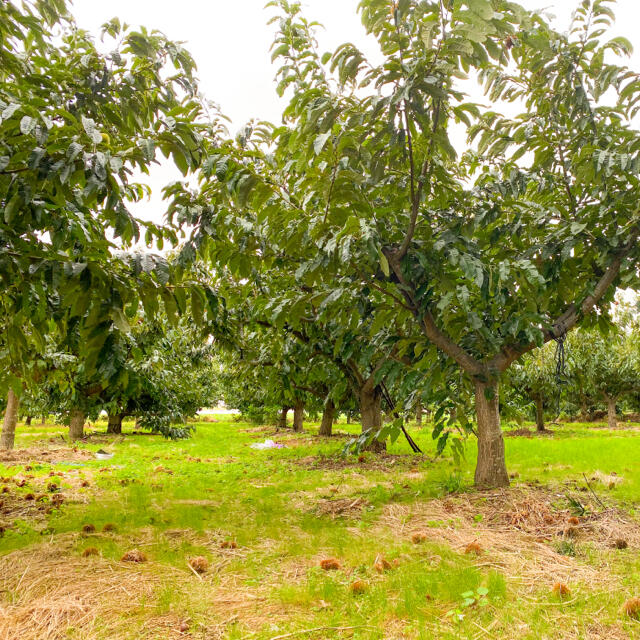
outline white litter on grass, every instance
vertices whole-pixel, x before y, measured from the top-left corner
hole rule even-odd
[[[266,439],[264,442],[251,444],[249,448],[260,450],[272,449],[277,448],[284,448],[286,445],[278,443],[270,439]]]
[[[107,460],[113,458],[114,454],[103,450],[100,450],[96,451],[94,455],[95,455],[96,459],[103,460]]]

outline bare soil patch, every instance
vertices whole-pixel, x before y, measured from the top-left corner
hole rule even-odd
[[[291,462],[292,464],[315,470],[335,470],[352,469],[358,471],[378,471],[387,472],[393,470],[407,470],[415,467],[424,459],[419,456],[408,454],[396,454],[380,453],[382,454],[359,456],[348,455],[320,456],[308,456]]]
[[[503,432],[505,436],[514,437],[553,437],[556,433],[550,429],[546,429],[541,432],[535,429],[531,429],[524,427],[521,428],[508,430]]]
[[[72,447],[60,447],[58,448],[26,448],[0,452],[0,463],[8,466],[12,466],[28,464],[54,464],[62,462],[69,462],[84,461],[94,458],[91,452]]]

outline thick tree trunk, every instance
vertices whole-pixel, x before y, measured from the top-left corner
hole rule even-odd
[[[293,423],[293,428],[294,432],[302,432],[303,430],[304,407],[304,403],[301,401],[297,401],[294,406]]]
[[[84,426],[86,415],[82,410],[76,410],[71,411],[70,423],[69,428],[69,438],[72,440],[77,440],[83,438],[84,434]]]
[[[367,384],[360,391],[360,407],[362,430],[363,433],[370,430],[376,432],[382,427],[381,395],[377,389],[370,390]],[[377,452],[386,451],[386,442],[373,439],[367,450]]]
[[[416,407],[416,422],[418,426],[422,426],[423,416],[423,409],[422,404],[419,400]]]
[[[15,432],[18,419],[19,402],[19,398],[10,387],[7,397],[7,402],[1,436],[0,437],[0,449],[6,450],[10,450],[14,448],[15,438]]]
[[[607,396],[608,418],[608,427],[612,429],[617,428],[616,403],[616,398],[608,397]]]
[[[544,418],[543,405],[543,401],[541,397],[537,397],[535,400],[536,404],[536,427],[538,432],[542,432],[545,431]]]
[[[107,434],[122,434],[122,422],[125,414],[118,413],[118,414],[109,415],[108,419]]]
[[[31,426],[32,422],[32,417],[31,415],[27,415],[25,421],[25,426]]]
[[[500,424],[499,403],[499,383],[484,383],[476,380],[475,387],[475,404],[477,421],[478,441],[478,451],[477,464],[475,472],[475,483],[477,487],[486,488],[504,487],[509,485],[509,479],[506,467],[503,436]]]
[[[287,420],[288,408],[286,407],[282,407],[278,420],[277,424],[277,428],[279,429],[283,429],[287,427]]]
[[[324,404],[324,408],[318,434],[324,437],[331,437],[332,433],[332,429],[335,413],[335,406],[333,400],[328,397]]]

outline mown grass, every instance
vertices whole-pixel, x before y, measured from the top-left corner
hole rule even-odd
[[[448,455],[433,461],[434,445],[428,428],[411,431],[427,456],[411,456],[407,444],[399,440],[388,451],[405,457],[389,457],[380,465],[370,453],[365,464],[344,464],[339,455],[346,438],[323,440],[311,437],[312,424],[302,437],[285,436],[286,448],[259,452],[248,446],[270,435],[223,415],[214,422],[199,423],[192,439],[174,443],[150,435],[127,435],[123,438],[92,437],[80,447],[92,451],[105,447],[116,454],[110,461],[87,460],[78,467],[90,482],[79,499],[50,512],[45,527],[26,521],[7,530],[0,542],[1,556],[22,548],[33,552],[57,539],[72,541],[65,552],[77,557],[89,546],[97,548],[103,561],[117,563],[124,552],[134,547],[143,548],[155,573],[163,577],[163,586],[136,608],[122,613],[127,631],[118,637],[175,637],[146,633],[150,619],[169,615],[188,621],[188,638],[253,638],[263,640],[298,631],[323,627],[309,637],[370,639],[397,638],[604,638],[608,627],[628,638],[640,633],[640,625],[621,616],[620,607],[625,598],[640,594],[640,561],[636,550],[606,556],[606,566],[620,583],[616,592],[589,591],[583,584],[565,604],[550,593],[549,581],[541,582],[534,598],[523,596],[517,577],[506,574],[499,566],[470,557],[443,542],[411,543],[409,530],[399,537],[380,529],[378,521],[385,505],[418,503],[441,497],[454,490],[471,492],[476,445],[469,440],[464,464],[458,469]],[[591,487],[610,505],[621,505],[632,515],[640,502],[640,434],[632,424],[628,429],[612,431],[588,425],[573,424],[556,427],[552,437],[506,437],[507,461],[516,483],[537,482],[559,488],[569,481],[585,484],[583,476],[615,471],[624,480],[613,489],[592,482]],[[258,594],[259,600],[233,616],[216,602],[216,592],[233,576],[237,591]],[[18,447],[41,445],[52,437],[58,447],[63,427],[19,427]],[[363,510],[340,518],[320,514],[316,506],[336,497],[365,500]],[[66,638],[111,638],[112,621],[98,619],[89,630],[69,628]],[[188,572],[187,561],[193,555],[205,555],[217,569],[201,580]],[[488,606],[462,609],[463,593],[488,588]],[[41,464],[30,470],[36,484],[52,471],[69,470],[70,464]],[[602,553],[580,546],[579,562],[601,566]],[[115,534],[81,535],[82,525],[93,524],[99,533],[106,523],[115,525]],[[342,569],[326,573],[317,564],[324,557],[337,557]],[[0,476],[25,475],[24,465],[0,467]],[[394,566],[378,575],[373,564],[381,554]],[[223,540],[236,541],[237,552],[218,551]],[[364,593],[353,593],[351,586],[357,579],[366,584]],[[340,424],[338,431],[355,431],[357,426]],[[593,623],[605,625],[605,635],[598,635]],[[176,567],[185,574],[178,582],[174,576]],[[264,615],[244,613],[264,607]],[[192,580],[193,588],[184,589],[184,579]],[[95,427],[96,435],[105,430],[102,422]],[[451,524],[433,521],[434,528]],[[59,479],[63,492],[68,480]]]

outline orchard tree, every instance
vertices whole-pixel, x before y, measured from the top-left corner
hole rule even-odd
[[[242,382],[253,377],[255,382],[251,388],[259,386],[271,397],[267,404],[278,404],[282,406],[278,423],[282,427],[286,426],[286,416],[289,406],[294,409],[294,431],[302,430],[302,411],[306,408],[323,411],[318,435],[328,437],[332,435],[332,428],[337,410],[348,402],[352,394],[351,388],[341,369],[318,348],[318,344],[313,345],[304,333],[289,328],[283,332],[265,321],[257,321],[253,330],[243,329],[234,348],[234,365]]]
[[[87,418],[95,420],[105,411],[108,416],[108,433],[121,433],[123,418],[134,416],[141,427],[171,438],[187,437],[190,428],[184,426],[202,407],[216,405],[219,395],[214,344],[203,335],[203,329],[195,327],[188,315],[171,325],[165,315],[150,319],[141,314],[131,320],[131,330],[125,333],[112,328],[99,355],[100,363],[95,371],[87,361],[87,356],[77,333],[68,335],[64,344],[54,345],[38,362],[43,379],[36,388],[40,395],[47,398],[45,410],[58,415],[69,425],[70,439],[83,438],[83,427]]]
[[[88,34],[75,26],[64,0],[0,2],[0,238],[0,326],[1,390],[10,387],[12,408],[31,374],[35,354],[44,351],[52,323],[58,340],[70,330],[77,332],[93,367],[111,327],[125,328],[127,308],[142,303],[151,310],[157,309],[159,297],[170,315],[185,305],[190,293],[170,279],[164,260],[149,254],[119,254],[143,238],[147,244],[178,241],[174,231],[136,220],[127,207],[144,196],[148,188],[131,180],[134,169],[147,174],[159,152],[172,159],[185,175],[201,158],[201,129],[211,139],[216,135],[206,121],[193,74],[196,65],[186,51],[157,32],[135,31],[115,19],[102,27],[111,53],[102,54]],[[201,290],[195,306],[209,308]]]
[[[581,1],[568,33],[555,32],[541,17],[505,0],[445,0],[441,2],[362,0],[360,10],[364,27],[379,41],[382,63],[372,64],[350,43],[325,56],[318,53],[311,24],[301,16],[300,5],[283,0],[271,3],[280,13],[273,59],[281,61],[278,92],[291,96],[280,127],[259,126],[262,144],[249,147],[230,142],[208,150],[202,199],[182,203],[202,232],[220,240],[222,233],[237,239],[234,262],[249,264],[259,236],[272,269],[279,266],[272,256],[293,255],[298,263],[294,278],[305,287],[289,309],[290,319],[311,299],[321,306],[371,293],[372,315],[380,327],[393,322],[413,329],[402,337],[402,355],[417,360],[416,352],[434,346],[460,367],[474,393],[478,443],[475,484],[486,487],[508,485],[499,410],[499,385],[504,372],[524,354],[567,333],[595,310],[606,316],[617,284],[637,284],[639,214],[637,204],[640,137],[631,125],[640,91],[638,76],[618,61],[631,50],[625,38],[605,38],[613,17],[610,0]],[[467,133],[469,148],[460,155],[449,138],[454,127]],[[470,101],[464,91],[472,89],[477,78],[485,92],[484,104]],[[347,327],[357,313],[345,310],[335,316]],[[499,113],[497,102],[509,102],[513,117]],[[211,254],[214,260],[231,251],[219,248]]]
[[[549,409],[553,400],[558,397],[561,387],[558,386],[567,382],[563,379],[559,380],[557,375],[555,345],[547,344],[524,357],[512,367],[509,377],[509,382],[515,391],[521,395],[524,399],[534,403],[535,407],[536,429],[540,432],[545,431],[544,416],[545,408]]]
[[[588,381],[588,393],[594,400],[604,402],[607,409],[608,427],[613,428],[617,427],[616,405],[622,397],[638,389],[640,385],[640,375],[635,357],[637,335],[625,332],[624,327],[615,324],[606,336],[595,330],[580,330],[575,332],[567,346],[570,354],[571,370],[580,371]]]

